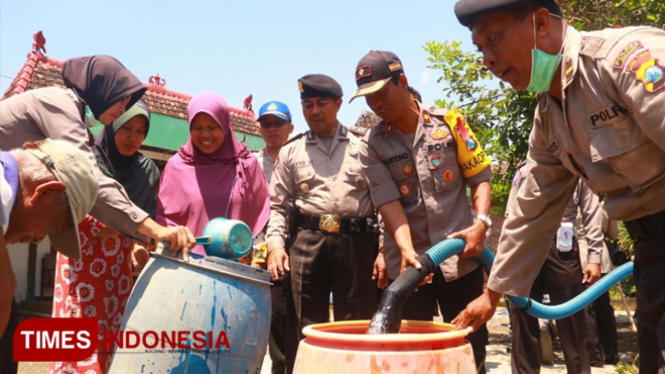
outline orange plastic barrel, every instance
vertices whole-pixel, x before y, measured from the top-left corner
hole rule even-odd
[[[294,372],[298,374],[315,373],[319,374],[402,373],[478,373],[471,345],[465,338],[468,334],[466,330],[454,331],[454,325],[434,322],[402,321],[400,334],[365,335],[370,321],[346,321],[312,325],[302,329],[306,338],[299,344]]]

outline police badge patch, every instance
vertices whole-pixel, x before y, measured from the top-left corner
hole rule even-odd
[[[432,155],[430,158],[430,163],[431,163],[433,167],[437,167],[441,164],[442,160],[442,159],[441,155]]]
[[[403,197],[407,197],[411,195],[411,191],[409,187],[405,184],[401,184],[399,188],[400,193]]]
[[[641,81],[644,85],[646,91],[652,93],[660,90],[665,86],[665,82],[663,69],[664,67],[660,65],[658,60],[652,58],[640,66],[635,73],[637,80]]]
[[[449,136],[450,136],[450,132],[446,129],[438,128],[434,133],[430,134],[430,137],[435,140],[440,140],[444,139]]]
[[[451,182],[454,177],[454,172],[450,169],[444,170],[443,177],[446,182]]]
[[[629,57],[637,50],[643,47],[642,43],[639,41],[633,41],[624,47],[614,62],[612,66],[616,69],[620,69],[624,68],[626,62]]]

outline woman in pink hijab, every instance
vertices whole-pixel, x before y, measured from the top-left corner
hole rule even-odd
[[[190,139],[168,162],[163,172],[159,192],[155,220],[166,227],[182,225],[186,226],[197,236],[201,236],[206,225],[212,219],[218,217],[241,220],[248,225],[255,237],[265,225],[269,217],[269,200],[268,185],[254,155],[250,153],[245,145],[238,142],[231,127],[229,109],[226,101],[221,95],[211,92],[205,92],[193,96],[188,107],[188,118],[190,129]],[[205,255],[203,247],[199,245],[193,248],[194,253]]]

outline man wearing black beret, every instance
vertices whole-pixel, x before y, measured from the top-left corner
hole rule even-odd
[[[310,130],[295,137],[284,145],[280,152],[271,181],[271,213],[267,232],[268,268],[274,279],[290,270],[295,309],[299,322],[299,331],[308,324],[329,322],[329,294],[333,293],[334,315],[336,321],[370,319],[376,309],[376,292],[372,282],[373,263],[378,251],[376,247],[375,213],[370,197],[367,181],[358,161],[360,139],[337,120],[337,114],[342,104],[342,88],[334,79],[322,74],[311,74],[298,79],[303,114]],[[297,234],[291,247],[287,248],[286,235],[287,205],[291,199],[295,201],[297,212],[295,221],[288,224],[298,226]]]
[[[551,0],[460,0],[454,8],[459,21],[471,30],[473,41],[483,55],[483,62],[491,72],[514,88],[539,93],[533,128],[530,137],[525,180],[508,212],[486,292],[470,304],[455,320],[458,327],[479,326],[491,318],[502,294],[527,296],[580,177],[595,192],[605,196],[605,208],[611,219],[622,220],[635,243],[635,264],[634,277],[637,291],[638,340],[640,349],[639,364],[641,373],[665,373],[665,287],[663,283],[665,268],[665,115],[665,30],[647,27],[616,28],[590,32],[579,32],[567,25],[556,2]]]

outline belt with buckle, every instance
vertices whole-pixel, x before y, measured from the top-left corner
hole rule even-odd
[[[624,224],[629,234],[633,240],[641,240],[650,238],[660,234],[665,233],[665,210],[651,215],[628,221],[624,221]]]
[[[363,233],[373,229],[375,221],[372,217],[366,218],[340,218],[337,214],[309,215],[299,214],[297,221],[299,227],[312,230],[316,230],[331,233]]]

